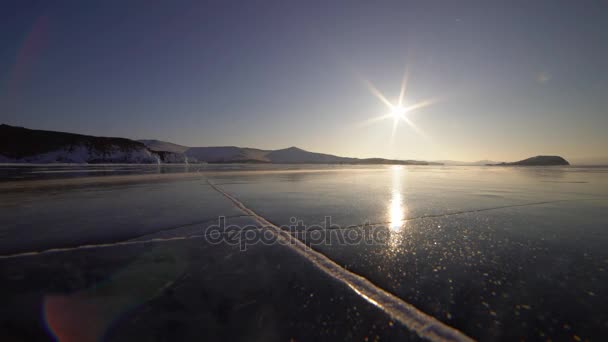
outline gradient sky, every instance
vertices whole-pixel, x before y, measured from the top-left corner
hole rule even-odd
[[[132,138],[153,138],[191,146],[232,145],[273,149],[292,146],[345,156],[438,160],[515,160],[538,154],[559,154],[574,162],[608,162],[608,1],[480,1],[474,2],[452,1],[211,1],[2,1],[0,13],[0,122],[33,128]],[[391,101],[396,101],[406,65],[409,71],[407,105],[430,99],[438,100],[432,105],[407,114],[421,133],[401,122],[391,140],[392,119],[362,125],[364,121],[387,112],[388,108],[371,93],[364,80],[371,82]]]

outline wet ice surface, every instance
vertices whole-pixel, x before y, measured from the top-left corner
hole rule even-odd
[[[608,330],[608,298],[604,290],[608,285],[608,251],[608,168],[394,167],[304,167],[299,171],[284,166],[275,171],[199,172],[201,178],[153,182],[55,187],[4,192],[0,197],[0,249],[2,255],[41,249],[120,241],[135,241],[201,234],[221,215],[229,217],[229,223],[241,227],[251,222],[224,197],[209,188],[207,178],[271,222],[287,226],[296,218],[309,228],[319,229],[328,215],[334,225],[329,243],[314,243],[313,248],[427,313],[477,339],[600,339]],[[172,295],[179,288],[222,286],[230,278],[233,283],[245,269],[267,270],[275,259],[238,259],[240,271],[231,271],[218,278],[200,275],[170,285]],[[133,313],[146,322],[171,325],[176,332],[192,324],[183,313],[171,318]],[[375,244],[339,242],[340,233],[370,231],[379,237]],[[263,297],[265,310],[285,303],[301,303],[280,290],[280,294]],[[92,264],[100,268],[99,280],[112,276],[111,262],[103,257]],[[145,302],[149,312],[167,311],[159,302],[172,299],[165,294]],[[285,259],[289,253],[270,246],[251,246],[262,256],[265,252]],[[202,310],[199,318],[217,329],[218,312]],[[74,251],[52,256],[62,263],[90,252]],[[285,282],[285,265],[278,271],[268,271],[269,279]],[[323,295],[317,311],[332,310],[331,295]],[[322,275],[309,273],[311,287],[325,287]],[[117,247],[125,263],[132,259],[130,246]],[[309,231],[296,233],[309,243],[319,236]],[[0,261],[6,267],[18,267],[24,258]],[[233,250],[236,246],[216,245],[212,254]],[[336,319],[346,323],[344,307],[336,306]],[[30,258],[28,271],[40,272],[39,261]],[[190,253],[191,258],[208,258],[209,249]],[[299,323],[309,328],[321,323],[305,318]],[[263,329],[281,331],[277,336],[285,337],[286,331],[263,324]],[[254,295],[234,294],[254,301],[258,290],[251,289]],[[187,310],[192,316],[198,309],[190,304]],[[1,272],[6,284],[13,276]],[[121,321],[125,331],[136,331]],[[218,274],[222,267],[206,274]],[[122,336],[113,329],[114,339]],[[290,315],[286,324],[295,324]],[[190,290],[179,295],[186,299]],[[367,319],[381,314],[368,313]],[[253,323],[245,318],[244,326]],[[298,284],[306,280],[291,280]]]
[[[252,171],[275,170],[289,170],[318,169],[319,165],[312,164],[308,165],[286,164],[282,165],[274,164],[0,164],[0,182],[6,182],[28,180],[77,178],[84,177],[111,176],[124,175],[194,173],[214,171],[238,171],[247,170]],[[339,165],[323,165],[323,169],[340,169],[346,167]],[[368,169],[370,166],[359,166],[353,165],[347,167],[353,169]]]
[[[430,314],[478,339],[512,339],[518,337],[539,338],[567,338],[576,336],[593,339],[606,333],[608,316],[605,310],[608,304],[604,289],[608,283],[608,254],[606,250],[608,221],[605,216],[608,201],[590,203],[586,209],[570,203],[560,205],[549,204],[536,207],[512,208],[486,212],[482,219],[476,212],[445,218],[433,218],[411,221],[390,234],[385,245],[360,245],[356,247],[341,245],[336,235],[332,236],[332,244],[314,246],[348,269],[364,276]],[[551,222],[537,214],[539,209],[553,216]],[[592,219],[581,223],[579,215],[589,215]]]
[[[604,198],[608,195],[608,174],[605,169],[563,169],[466,167],[412,167],[402,168],[395,167],[369,171],[351,170],[340,172],[313,172],[214,176],[213,180],[227,190],[232,192],[257,212],[279,224],[288,224],[291,217],[302,219],[308,224],[322,223],[325,216],[331,216],[332,222],[343,226],[395,221],[406,219],[457,213],[466,211],[542,202]]]
[[[74,187],[66,189],[57,188],[46,191],[31,191],[7,192],[0,197],[0,253],[8,254],[59,247],[63,247],[94,243],[120,241],[163,231],[171,231],[194,226],[199,227],[216,223],[219,215],[232,218],[242,216],[242,212],[238,210],[226,199],[215,192],[203,180],[188,180],[177,182],[161,182],[153,183]]]
[[[3,306],[0,312],[3,339],[18,341],[52,340],[51,335],[62,341],[300,341],[323,340],[419,340],[415,335],[400,327],[377,308],[351,291],[343,284],[318,271],[307,260],[288,252],[287,247],[256,245],[242,251],[236,246],[207,244],[201,238],[116,246],[92,250],[80,250],[1,261]]]
[[[391,168],[383,172],[311,173],[239,177],[237,183],[229,176],[213,179],[261,215],[278,225],[291,226],[295,217],[314,230],[322,228],[325,215],[331,217],[332,224],[347,229],[334,231],[328,244],[318,232],[299,235],[320,251],[356,273],[362,275],[424,311],[478,339],[549,338],[597,339],[608,331],[608,299],[603,290],[608,284],[608,214],[608,175],[604,169],[547,168]],[[366,222],[373,224],[367,230],[382,230],[383,243],[368,245],[356,239],[350,243],[345,233]]]

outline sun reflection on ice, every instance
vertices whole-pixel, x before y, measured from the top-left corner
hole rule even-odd
[[[396,253],[402,245],[403,235],[402,233],[406,216],[406,208],[402,191],[402,180],[405,175],[405,167],[396,165],[391,168],[392,175],[391,194],[387,210],[388,228],[389,237],[388,235],[388,248],[387,252],[390,254]]]
[[[392,189],[392,195],[390,203],[390,227],[391,231],[399,231],[402,225],[404,218],[403,202],[402,195],[399,190]]]
[[[391,232],[395,232],[401,230],[405,217],[405,206],[402,191],[402,179],[404,175],[404,170],[403,166],[392,166],[392,180],[391,197],[388,212],[388,216],[389,225]]]

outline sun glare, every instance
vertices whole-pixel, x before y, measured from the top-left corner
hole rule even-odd
[[[392,108],[391,113],[392,117],[397,120],[400,119],[405,119],[405,117],[407,110],[406,108],[400,106],[396,106]]]
[[[396,103],[392,103],[368,80],[363,80],[372,94],[375,96],[389,108],[389,112],[383,115],[366,120],[363,124],[370,124],[374,122],[392,118],[393,120],[393,124],[391,137],[391,141],[393,140],[396,133],[397,127],[400,121],[404,122],[417,133],[423,137],[428,138],[424,132],[413,123],[408,116],[407,113],[411,112],[430,105],[435,102],[432,100],[426,100],[405,106],[404,104],[406,95],[408,76],[407,70],[403,78],[398,100]]]

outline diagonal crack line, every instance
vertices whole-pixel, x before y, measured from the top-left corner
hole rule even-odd
[[[215,239],[219,234],[230,237],[232,239],[238,238],[238,234],[249,231],[258,231],[266,229],[268,227],[251,227],[249,228],[244,228],[238,231],[230,232],[216,232],[200,234],[194,234],[182,236],[162,238],[154,238],[143,240],[130,239],[121,241],[95,244],[89,244],[67,247],[59,247],[36,251],[29,251],[10,254],[0,255],[0,260],[12,259],[24,257],[34,256],[57,253],[76,251],[81,250],[107,248],[112,247],[125,246],[143,244],[159,243],[195,239],[206,239],[207,243],[209,238]],[[247,217],[250,215],[242,215],[242,217]]]
[[[80,250],[114,247],[119,246],[123,246],[145,244],[163,242],[186,240],[206,237],[206,235],[192,235],[188,236],[165,238],[158,238],[146,240],[129,240],[117,242],[98,244],[91,244],[69,247],[53,248],[44,250],[23,252],[12,254],[0,255],[0,260],[11,259],[23,257],[35,256],[55,253],[68,252]]]
[[[31,251],[21,252],[10,254],[0,255],[0,260],[56,253],[88,249],[113,247],[152,243],[166,242],[202,238],[211,238],[216,236],[209,233],[162,238],[155,238],[144,240],[137,240],[146,236],[190,226],[210,222],[218,218],[212,218],[164,229],[157,231],[129,238],[125,240],[102,243],[83,244],[83,245],[64,247],[58,247]],[[232,215],[224,217],[228,218],[248,217],[251,215]],[[247,229],[243,229],[245,232]]]
[[[399,322],[422,338],[432,341],[472,341],[472,339],[460,331],[419,310],[411,304],[377,286],[367,279],[342,267],[325,255],[306,246],[303,242],[296,238],[288,232],[273,224],[265,218],[259,215],[236,198],[215,185],[208,180],[211,187],[233,202],[235,206],[245,213],[249,214],[256,221],[275,235],[278,241],[308,260],[321,271],[352,289],[356,293],[361,297],[377,307],[395,320]]]
[[[128,241],[138,239],[147,236],[179,229],[182,228],[211,222],[218,219],[220,216],[209,218],[188,223],[170,227],[143,234],[136,236],[130,238],[125,241]],[[236,215],[224,216],[226,219],[233,218],[247,217],[250,215],[241,214],[243,215]]]

